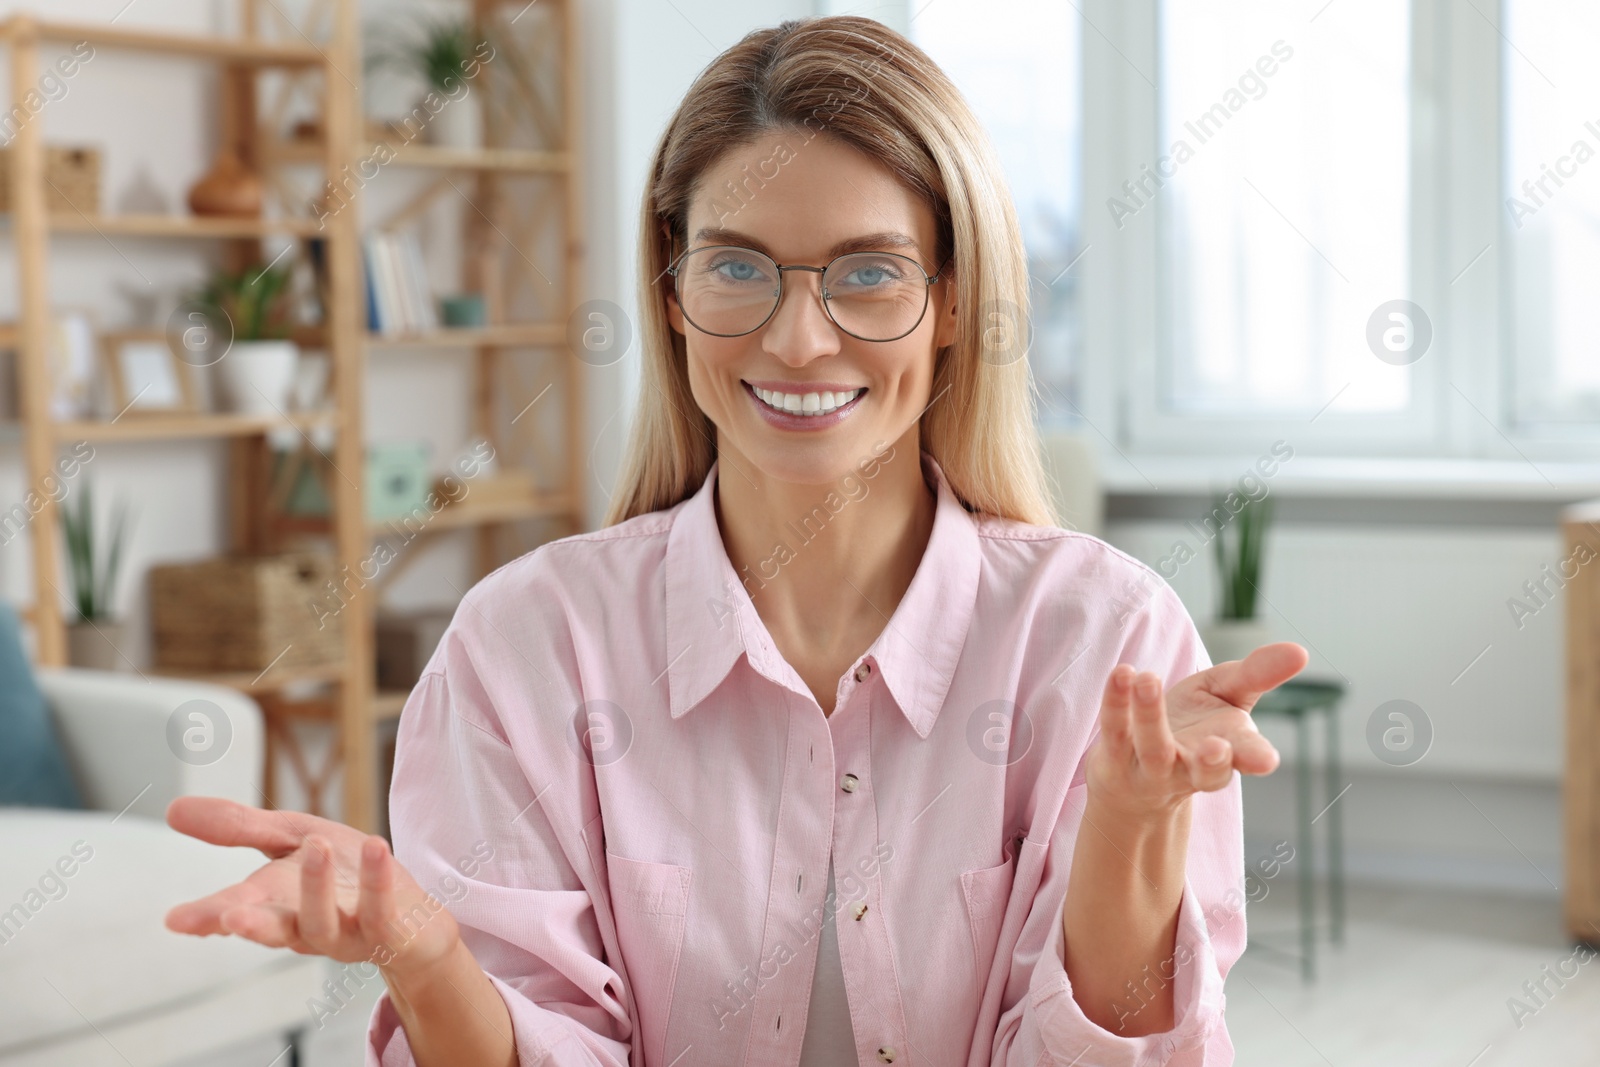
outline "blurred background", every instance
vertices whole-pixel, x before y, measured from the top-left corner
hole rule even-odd
[[[1580,1064],[1600,1045],[1600,986],[1587,964],[1600,933],[1600,280],[1600,12],[1578,0],[745,0],[58,0],[0,4],[0,349],[0,878],[0,1065],[356,1063],[379,976],[223,940],[193,941],[160,929],[165,908],[254,870],[255,854],[218,855],[161,824],[170,797],[195,792],[314,812],[386,833],[384,799],[400,707],[465,589],[502,561],[602,521],[637,400],[636,253],[639,196],[655,140],[699,69],[750,30],[816,14],[866,14],[904,33],[946,69],[990,132],[1020,217],[1033,281],[1029,325],[1041,431],[1065,521],[1146,561],[1179,591],[1218,662],[1266,640],[1298,640],[1313,656],[1303,678],[1266,698],[1257,719],[1285,757],[1276,774],[1244,782],[1250,947],[1227,980],[1228,1021],[1241,1065]]]

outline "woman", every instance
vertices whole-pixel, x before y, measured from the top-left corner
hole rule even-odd
[[[1239,773],[1269,774],[1279,759],[1247,714],[1257,698],[1304,667],[1306,651],[1286,642],[1212,668],[1181,602],[1153,571],[1095,538],[1055,527],[1039,458],[1029,371],[1008,330],[1028,296],[1022,241],[987,140],[948,78],[909,41],[869,19],[831,16],[752,33],[702,72],[657,149],[643,209],[641,270],[645,385],[625,467],[605,529],[549,543],[492,573],[469,592],[403,711],[390,802],[394,845],[326,820],[193,797],[174,802],[168,822],[208,842],[258,847],[273,860],[243,883],[173,909],[167,925],[190,934],[226,933],[381,970],[387,989],[370,1021],[368,1064],[866,1064],[1231,1064],[1221,983],[1245,944]]]

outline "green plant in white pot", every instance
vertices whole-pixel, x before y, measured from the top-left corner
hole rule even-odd
[[[1256,614],[1262,575],[1265,538],[1271,522],[1271,497],[1246,498],[1235,515],[1221,496],[1213,499],[1212,515],[1234,515],[1219,529],[1213,543],[1220,598],[1217,615],[1201,629],[1201,636],[1213,663],[1244,659],[1252,650],[1271,641],[1269,630]],[[1227,537],[1230,527],[1234,530],[1234,537]]]
[[[288,410],[300,357],[298,346],[288,337],[291,330],[290,295],[291,268],[287,266],[252,266],[236,273],[217,271],[197,296],[218,335],[231,338],[231,343],[215,366],[228,408],[237,413],[268,416],[284,414]]]
[[[106,670],[118,669],[124,659],[121,649],[126,646],[127,622],[112,615],[111,602],[129,530],[126,501],[119,500],[114,508],[108,542],[102,552],[97,546],[91,484],[86,479],[77,493],[76,507],[70,496],[61,503],[62,529],[66,544],[73,608],[68,627],[68,655],[72,666]]]

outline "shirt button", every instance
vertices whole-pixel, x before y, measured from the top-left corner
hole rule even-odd
[[[864,902],[858,901],[852,907],[853,916],[856,921],[860,921],[868,909],[868,905]]]
[[[871,665],[867,662],[862,662],[853,674],[858,682],[864,682],[871,672]]]
[[[841,784],[841,788],[848,793],[853,793],[857,787],[858,779],[854,774],[847,773],[843,777]]]
[[[877,1051],[877,1055],[880,1060],[885,1063],[893,1063],[895,1058],[895,1052],[891,1046],[880,1047]]]

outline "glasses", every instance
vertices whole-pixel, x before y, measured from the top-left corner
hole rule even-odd
[[[741,246],[719,245],[686,250],[666,272],[673,276],[676,296],[685,318],[701,332],[720,337],[742,336],[760,328],[774,315],[782,299],[785,271],[820,273],[820,296],[826,314],[843,332],[862,340],[876,342],[895,341],[916,329],[926,312],[931,285],[938,280],[950,256],[931,277],[916,260],[890,252],[856,252],[837,257],[824,267],[779,264],[766,254]]]

